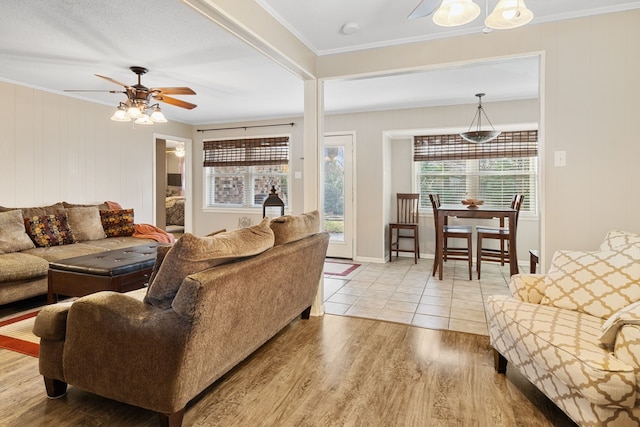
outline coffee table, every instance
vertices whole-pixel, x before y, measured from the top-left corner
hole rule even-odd
[[[143,245],[97,253],[50,262],[48,273],[48,304],[57,302],[59,294],[71,297],[79,297],[102,291],[126,292],[141,288],[148,282],[155,260],[158,243]]]

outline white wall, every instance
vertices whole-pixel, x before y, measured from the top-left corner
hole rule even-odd
[[[637,214],[640,210],[637,184],[640,180],[640,169],[636,165],[640,152],[635,136],[640,109],[640,86],[637,72],[640,68],[640,9],[623,12],[527,26],[518,29],[467,36],[319,57],[317,70],[319,78],[334,78],[417,69],[508,56],[518,56],[542,53],[541,127],[543,182],[542,192],[542,260],[546,266],[555,249],[567,248],[581,250],[596,249],[608,229],[622,229],[640,233],[640,221]],[[567,167],[554,167],[554,153],[558,150],[567,151]],[[360,117],[354,117],[353,123],[360,123]],[[354,128],[345,123],[339,127]],[[494,107],[490,111],[493,121]]]
[[[118,123],[110,120],[114,108],[0,81],[0,157],[4,165],[0,170],[0,205],[10,207],[40,206],[62,201],[74,203],[99,203],[109,200],[118,202],[124,207],[134,209],[136,223],[152,223],[154,205],[152,204],[154,131],[179,137],[191,137],[191,126],[173,122],[133,128],[131,123]]]

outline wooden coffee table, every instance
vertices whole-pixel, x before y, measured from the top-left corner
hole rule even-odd
[[[102,291],[126,292],[141,288],[148,282],[155,260],[158,243],[137,246],[98,253],[50,262],[48,273],[48,303],[55,303],[58,299],[58,294],[73,297],[79,297]]]

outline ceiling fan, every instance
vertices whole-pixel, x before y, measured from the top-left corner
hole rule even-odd
[[[425,17],[430,15],[434,12],[441,2],[441,0],[421,0],[421,1],[408,17],[410,19],[417,19]]]
[[[113,90],[65,90],[65,92],[95,92],[124,93],[128,96],[126,102],[121,102],[112,118],[115,121],[129,121],[136,118],[136,123],[149,124],[156,122],[166,122],[158,104],[149,105],[152,99],[182,108],[191,110],[198,105],[166,95],[193,95],[197,94],[191,88],[185,87],[171,87],[149,88],[141,84],[141,76],[147,73],[149,69],[139,66],[131,66],[130,70],[138,76],[138,84],[130,85],[125,84],[106,76],[95,74],[98,77],[106,80],[120,86],[124,87],[125,91]],[[153,111],[148,115],[147,110]]]

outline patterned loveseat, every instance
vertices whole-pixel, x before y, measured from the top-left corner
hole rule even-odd
[[[640,426],[640,269],[640,235],[618,231],[610,231],[599,250],[590,252],[568,251],[556,251],[547,275],[513,275],[509,286],[512,296],[493,296],[488,299],[487,306],[490,340],[495,352],[496,371],[506,373],[507,361],[524,375],[580,426]]]

